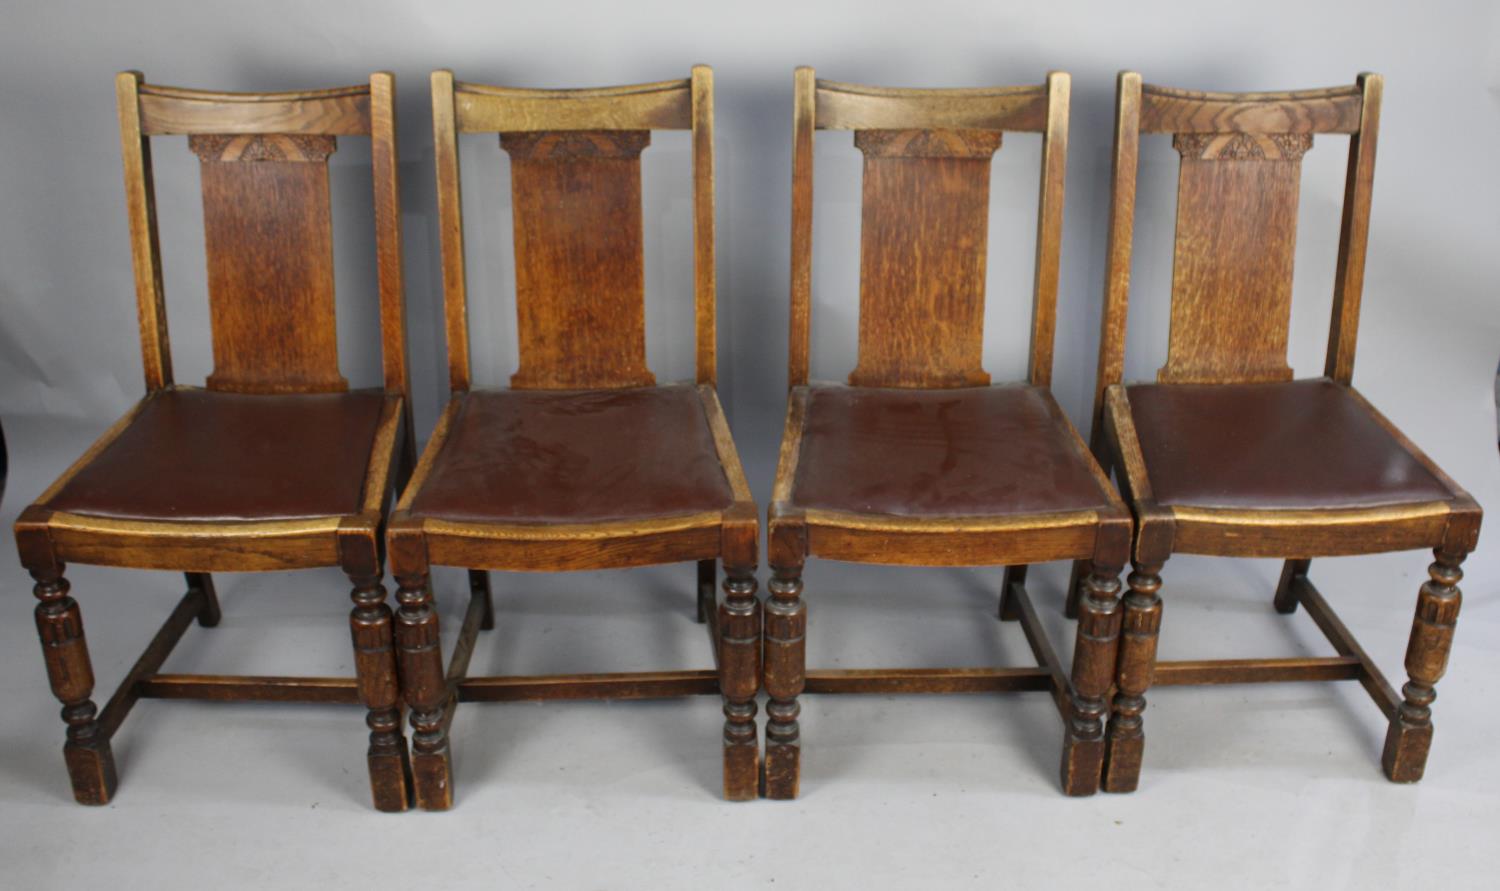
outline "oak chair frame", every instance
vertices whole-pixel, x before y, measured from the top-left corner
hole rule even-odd
[[[765,610],[764,685],[769,695],[764,788],[769,798],[796,798],[800,780],[800,693],[941,693],[1049,690],[1066,727],[1060,778],[1067,794],[1086,795],[1097,791],[1103,756],[1103,727],[1119,629],[1118,574],[1128,555],[1131,515],[1050,394],[1063,205],[1070,79],[1066,73],[1050,72],[1044,85],[969,89],[905,89],[861,86],[817,79],[811,67],[795,72],[789,380],[789,406],[773,497],[768,512],[769,560],[773,574]],[[1028,384],[1043,390],[1055,421],[1068,432],[1078,455],[1089,464],[1108,504],[1104,509],[993,517],[907,517],[855,514],[797,506],[792,500],[809,394],[813,141],[817,129],[855,130],[857,134],[882,130],[926,134],[988,133],[990,153],[1004,131],[1040,134],[1043,141]],[[809,555],[851,562],[932,566],[1005,566],[999,618],[1021,622],[1037,667],[806,670],[805,661],[806,606],[801,597],[803,563]],[[964,323],[968,344],[932,343],[940,359],[890,355],[862,298],[860,360],[849,384],[922,388],[989,385],[989,377],[979,366],[983,277],[976,286],[978,307]],[[1049,643],[1024,586],[1028,564],[1080,558],[1092,560],[1071,679]],[[881,150],[865,149],[867,186],[871,156]]]
[[[375,807],[398,812],[408,806],[409,766],[397,683],[391,616],[382,580],[384,507],[398,477],[408,473],[414,458],[406,353],[393,75],[374,73],[367,84],[333,89],[275,93],[212,92],[146,84],[141,73],[129,70],[116,77],[125,185],[147,397],[105,433],[19,517],[15,527],[21,561],[35,579],[36,619],[53,693],[63,702],[67,736],[64,752],[75,797],[82,804],[105,804],[112,798],[117,780],[110,740],[140,698],[364,704],[370,729],[368,763]],[[262,140],[312,140],[313,190],[326,189],[326,157],[338,136],[365,136],[371,139],[384,398],[357,514],[273,521],[144,521],[79,515],[50,509],[47,502],[125,430],[150,400],[167,391],[190,389],[176,384],[172,369],[157,228],[150,137],[187,135],[206,162],[238,161],[221,151],[243,136],[247,162],[259,151],[281,152]],[[159,669],[194,619],[204,628],[219,624],[220,610],[210,573],[264,571],[339,566],[353,581],[351,622],[357,677],[263,677],[160,673]],[[101,711],[91,699],[94,680],[79,610],[64,574],[64,561],[110,566],[184,571],[188,590]],[[328,329],[309,336],[323,338],[293,366],[253,362],[267,332],[215,322],[215,369],[207,388],[242,393],[337,392],[348,388],[339,374],[329,290]],[[216,313],[232,310],[245,298],[237,293],[210,295]]]
[[[1383,78],[1366,72],[1352,86],[1274,93],[1199,93],[1145,84],[1137,72],[1119,74],[1106,278],[1092,439],[1095,455],[1112,469],[1137,518],[1116,683],[1109,723],[1104,788],[1127,793],[1138,786],[1144,742],[1142,715],[1150,685],[1357,680],[1391,723],[1381,763],[1389,780],[1412,783],[1422,777],[1432,733],[1430,713],[1434,685],[1444,672],[1461,598],[1459,564],[1476,544],[1482,514],[1478,504],[1351,386],[1364,269]],[[1316,134],[1348,134],[1350,146],[1324,378],[1342,386],[1425,469],[1453,493],[1451,499],[1409,505],[1297,510],[1212,509],[1158,503],[1154,496],[1125,387],[1122,383],[1139,141],[1142,134],[1171,134],[1184,157],[1229,159],[1299,158]],[[1155,656],[1161,620],[1161,568],[1173,553],[1286,559],[1273,604],[1284,615],[1303,606],[1338,654],[1332,657],[1158,661]],[[1308,578],[1310,559],[1431,547],[1437,557],[1420,592],[1405,664],[1410,678],[1399,695]],[[1211,317],[1224,339],[1197,345],[1180,343],[1176,326],[1192,327],[1198,291],[1173,285],[1173,340],[1160,382],[1212,383],[1292,380],[1285,358],[1290,265],[1273,272],[1284,316],[1270,327],[1251,318],[1253,307],[1218,304]],[[1294,164],[1285,175],[1295,190],[1299,170]],[[1197,152],[1222,143],[1220,155]],[[1270,154],[1256,154],[1251,142],[1266,148]]]
[[[387,541],[398,592],[397,636],[405,698],[411,709],[416,804],[438,811],[452,806],[452,784],[448,731],[459,702],[567,699],[639,699],[718,694],[724,696],[724,793],[731,801],[758,797],[759,751],[755,723],[761,613],[754,573],[759,553],[758,514],[717,395],[713,113],[712,69],[700,64],[687,79],[618,87],[552,90],[502,87],[455,81],[450,70],[432,74],[433,115],[451,398],[391,519]],[[463,523],[412,516],[410,507],[433,467],[471,384],[463,233],[457,138],[460,134],[501,134],[502,140],[593,131],[612,143],[652,129],[691,131],[696,342],[696,388],[734,499],[727,509],[666,518],[565,524]],[[716,669],[564,675],[470,677],[466,672],[478,631],[494,625],[488,570],[563,571],[629,567],[696,560],[698,620],[708,627]],[[567,379],[587,356],[550,354],[522,331],[521,368],[512,379],[512,387],[551,389],[648,386],[655,382],[644,364],[644,349],[634,356],[601,336],[604,367],[590,366],[586,383]],[[468,568],[472,595],[450,662],[443,666],[429,580],[432,564]],[[717,560],[725,563],[724,601],[716,606]],[[527,309],[518,288],[518,312]]]

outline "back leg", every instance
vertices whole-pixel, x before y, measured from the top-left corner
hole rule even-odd
[[[198,617],[198,621],[201,627],[215,627],[220,623],[222,615],[211,575],[207,573],[186,573],[185,577],[189,590],[199,591],[203,601]]]
[[[1298,578],[1303,578],[1307,576],[1311,560],[1303,559],[1292,559],[1285,562],[1283,570],[1273,601],[1273,605],[1278,612],[1284,614],[1294,614],[1299,604],[1293,588],[1294,581]]]
[[[998,615],[1002,621],[1014,621],[1019,619],[1019,614],[1016,610],[1012,598],[1012,585],[1017,584],[1024,586],[1027,575],[1028,565],[1007,566],[1003,576]]]
[[[490,578],[488,572],[483,570],[468,570],[471,597],[482,596],[484,601],[484,611],[480,625],[481,630],[490,630],[494,628],[495,619]]]
[[[706,622],[707,618],[716,608],[717,568],[717,560],[710,559],[697,562],[697,622],[702,623]]]

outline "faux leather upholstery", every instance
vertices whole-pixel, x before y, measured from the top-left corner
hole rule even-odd
[[[132,423],[46,505],[54,510],[112,518],[183,521],[276,520],[358,514],[369,459],[385,396],[379,391],[297,395],[252,395],[186,389],[165,391],[148,398]]]
[[[1092,459],[1077,444],[1047,391],[1024,385],[933,390],[840,387],[814,388],[809,396],[792,501],[796,506],[869,514],[903,516],[996,516],[1092,509],[1108,506],[1108,498],[1091,471]]]
[[[571,391],[519,389],[472,392],[466,396],[429,477],[411,505],[412,516],[475,522],[532,523],[579,523],[672,516],[725,509],[733,499],[699,395],[693,386]]]
[[[1385,430],[1347,388],[1324,378],[1280,383],[1207,385],[1134,385],[1127,391],[1148,477],[1157,503],[1210,508],[1261,509],[1332,509],[1446,500],[1454,495]]]

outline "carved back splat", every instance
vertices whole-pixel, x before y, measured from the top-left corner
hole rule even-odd
[[[649,386],[655,379],[646,367],[640,153],[650,142],[647,130],[577,131],[502,132],[499,141],[511,157],[520,366],[511,379],[512,387],[565,389]]]
[[[348,387],[339,372],[336,339],[332,236],[327,158],[336,149],[335,136],[276,134],[222,135],[194,134],[188,144],[201,161],[210,308],[215,366],[206,383],[212,389],[251,393],[341,391]]]
[[[1050,383],[1053,347],[1070,82],[1067,73],[1050,72],[1046,84],[1022,87],[930,90],[872,87],[817,80],[809,67],[796,71],[793,186],[791,321],[789,384],[794,387],[808,383],[811,290],[812,142],[815,129],[852,129],[864,159],[858,364],[849,377],[851,385],[885,387],[956,387],[988,385],[990,378],[981,366],[991,160],[1005,131],[1041,133],[1043,142],[1029,382],[1042,387]]]
[[[991,156],[1001,145],[1001,130],[862,130],[855,133],[855,144],[864,154],[859,341],[858,365],[848,380],[857,386],[983,386],[990,382],[981,362]]]
[[[1172,142],[1181,155],[1168,359],[1158,376],[1162,382],[1267,381],[1291,379],[1292,371],[1286,362],[1301,157],[1312,145],[1312,134],[1178,133]]]

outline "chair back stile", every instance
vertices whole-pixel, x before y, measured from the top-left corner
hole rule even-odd
[[[579,389],[651,386],[656,380],[646,365],[644,257],[640,157],[654,129],[691,130],[693,159],[696,379],[699,384],[716,383],[712,96],[712,71],[697,65],[688,79],[622,87],[563,90],[522,89],[457,82],[450,71],[434,71],[432,83],[450,382],[453,391],[467,390],[471,383],[457,136],[466,133],[495,133],[510,157],[515,241],[519,368],[510,380],[514,388]]]
[[[938,388],[988,385],[990,378],[981,365],[991,156],[1000,148],[1004,131],[1040,133],[1043,143],[1028,381],[1037,387],[1050,385],[1055,327],[1070,83],[1068,74],[1053,71],[1042,85],[1007,88],[923,90],[870,87],[819,80],[805,67],[795,77],[791,306],[789,386],[808,384],[811,292],[813,133],[819,129],[853,130],[855,145],[864,154],[858,362],[848,381],[854,386]]]

